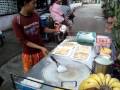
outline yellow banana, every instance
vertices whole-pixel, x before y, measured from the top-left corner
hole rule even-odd
[[[119,80],[115,78],[111,78],[108,84],[110,86],[115,82],[119,82]]]
[[[106,74],[105,77],[105,85],[109,85],[108,84],[111,78],[111,75],[110,74]]]
[[[79,90],[85,90],[83,89],[85,84],[86,84],[86,80],[82,81],[82,82],[79,87]]]
[[[83,88],[83,90],[90,89],[91,88],[95,88],[100,89],[100,86],[95,83],[86,83]]]
[[[114,90],[120,90],[120,88],[115,87],[115,88],[112,89]]]
[[[88,78],[86,81],[86,82],[91,83],[96,83],[98,85],[100,84],[93,78]]]
[[[113,88],[120,88],[120,82],[116,82],[112,83],[110,87]]]
[[[96,80],[99,84],[100,85],[102,85],[102,83],[100,79],[97,74],[91,74],[89,78],[92,78]]]
[[[99,73],[97,74],[100,79],[101,79],[102,85],[105,85],[105,77],[103,73]]]
[[[79,88],[79,90],[85,90],[89,89],[93,90],[90,88],[94,88],[99,89],[103,86],[107,86],[111,88],[113,90],[120,90],[120,84],[119,80],[115,78],[111,78],[111,75],[109,74],[104,75],[103,73],[100,73],[96,74],[91,74],[88,79],[84,80],[81,84]]]

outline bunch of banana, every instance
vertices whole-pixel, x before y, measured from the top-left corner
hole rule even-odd
[[[79,88],[79,90],[90,90],[88,89],[92,90],[90,89],[92,88],[96,88],[95,89],[96,90],[120,90],[120,81],[118,79],[114,78],[112,78],[110,74],[108,74],[104,75],[103,73],[99,73],[97,74],[92,74],[87,78],[89,79],[84,80],[81,84]],[[92,89],[93,90],[94,90],[94,89]]]

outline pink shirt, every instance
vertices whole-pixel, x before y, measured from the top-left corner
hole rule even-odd
[[[50,7],[50,12],[53,19],[55,21],[60,23],[64,21],[64,17],[63,16],[62,17],[63,13],[61,9],[61,5],[55,3],[51,6]]]

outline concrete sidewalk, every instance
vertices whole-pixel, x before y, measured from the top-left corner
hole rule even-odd
[[[82,30],[85,31],[92,31],[96,32],[100,34],[103,34],[104,32],[105,25],[105,21],[103,17],[101,16],[103,16],[102,11],[100,7],[100,4],[87,4],[89,5],[85,5],[80,8],[75,12],[76,16],[77,17],[73,20],[75,21],[73,26],[73,30],[76,31]]]
[[[10,79],[9,74],[10,73],[14,73],[19,75],[23,75],[23,71],[22,66],[21,57],[20,59],[21,48],[17,41],[16,40],[14,35],[12,31],[10,31],[6,33],[7,38],[6,39],[5,46],[0,48],[0,59],[4,59],[0,62],[4,62],[3,60],[6,60],[3,58],[7,58],[7,60],[10,53],[13,56],[10,56],[8,61],[1,66],[0,71],[0,76],[2,76],[5,80],[4,84],[0,88],[0,90],[13,90]],[[102,11],[100,7],[100,5],[90,4],[86,5],[85,5],[77,9],[75,13],[76,17],[74,18],[73,31],[76,32],[81,30],[86,31],[94,31],[101,34],[104,34],[105,22],[104,18],[102,18]],[[50,46],[51,49],[55,47],[56,45],[57,44],[52,44],[50,43],[45,45]]]

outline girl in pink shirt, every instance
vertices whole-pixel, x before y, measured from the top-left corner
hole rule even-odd
[[[72,28],[72,21],[68,19],[68,18],[64,16],[64,13],[61,8],[62,7],[61,3],[62,5],[62,0],[54,0],[50,3],[52,3],[50,7],[50,12],[52,17],[56,24],[56,22],[59,24],[64,24],[68,26],[69,30],[70,32]]]
[[[51,16],[52,16],[54,21],[57,22],[61,23],[65,20],[64,19],[63,13],[61,9],[61,5],[59,4],[61,4],[61,0],[53,0],[54,3],[50,6],[50,10]]]

